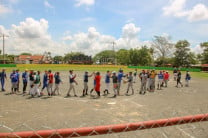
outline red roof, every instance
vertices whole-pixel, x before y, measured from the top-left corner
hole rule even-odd
[[[208,64],[203,64],[200,66],[204,67],[208,67]]]
[[[42,60],[43,58],[43,56],[41,55],[32,55],[34,56],[28,55],[20,55],[19,58],[19,60]]]

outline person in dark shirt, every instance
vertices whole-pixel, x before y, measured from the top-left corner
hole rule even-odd
[[[83,96],[88,95],[87,91],[88,93],[88,78],[91,77],[92,77],[93,73],[94,74],[93,72],[90,76],[88,73],[88,71],[85,71],[83,82],[84,80],[84,83]]]
[[[0,72],[0,76],[1,86],[1,91],[3,91],[4,93],[5,89],[4,87],[5,83],[5,79],[7,78],[6,73],[5,71],[7,70],[3,69],[2,68],[2,72]]]
[[[183,86],[183,85],[181,81],[181,72],[182,71],[178,70],[177,75],[177,83],[176,87],[178,87],[178,84],[180,84],[182,88]]]
[[[113,96],[115,99],[118,93],[118,78],[115,71],[112,72],[113,75],[111,76],[113,84],[114,96]]]
[[[107,71],[105,77],[105,81],[106,87],[104,91],[103,90],[104,94],[104,95],[109,94],[110,81],[110,77],[111,75],[110,71]]]
[[[62,82],[60,75],[59,71],[58,73],[57,71],[54,76],[55,80],[55,88],[53,92],[53,95],[57,94],[55,92],[57,91],[58,96],[59,94],[60,96],[59,87]]]
[[[43,86],[41,91],[41,95],[43,95],[43,90],[48,87],[48,71],[46,69],[45,72],[43,76]]]
[[[24,73],[22,73],[23,89],[23,94],[27,93],[26,92],[27,85],[28,81],[28,70],[26,68]]]

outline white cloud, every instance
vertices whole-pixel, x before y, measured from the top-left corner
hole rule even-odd
[[[8,32],[9,36],[6,41],[6,53],[13,54],[19,54],[23,52],[29,52],[35,54],[41,54],[46,51],[50,51],[54,55],[63,55],[71,51],[78,52],[76,51],[83,52],[88,55],[94,55],[99,52],[103,50],[112,50],[112,42],[116,42],[115,49],[117,50],[123,48],[127,49],[139,47],[142,43],[138,39],[140,28],[131,23],[127,24],[123,26],[122,31],[121,37],[117,39],[110,35],[106,35],[99,32],[97,30],[95,27],[89,27],[87,32],[81,32],[72,34],[70,31],[66,31],[66,32],[62,39],[62,42],[57,42],[52,40],[51,36],[48,31],[49,26],[48,21],[44,19],[36,20],[32,18],[27,18],[21,22],[17,25],[12,25],[10,29],[6,30],[3,26],[0,26],[0,34],[4,32]]]
[[[48,1],[44,1],[44,6],[48,8],[53,8],[55,7],[51,5]]]
[[[208,7],[206,5],[202,4],[201,3],[196,5],[190,10],[186,10],[185,8],[186,0],[172,0],[170,4],[170,5],[163,7],[163,14],[166,16],[183,17],[187,18],[188,20],[188,21],[192,22],[195,21],[208,20]]]
[[[117,39],[112,36],[108,35],[101,34],[101,33],[97,31],[95,27],[89,27],[87,33],[83,33],[83,32],[71,35],[67,35],[63,37],[63,40],[68,40],[70,41],[66,41],[71,49],[73,49],[73,51],[79,51],[83,52],[87,54],[94,55],[99,52],[103,50],[112,50],[112,42],[115,42],[115,49],[117,50],[123,48],[127,49],[141,47],[139,46],[147,43],[140,42],[138,37],[140,30],[140,28],[135,26],[135,24],[131,23],[130,23],[123,26],[122,31],[121,37]]]
[[[195,54],[199,54],[203,52],[203,50],[200,45],[196,45],[195,47],[191,47],[191,51],[195,53]]]
[[[1,5],[0,3],[0,15],[6,14],[12,12],[12,10],[4,5]]]
[[[76,0],[76,2],[75,6],[78,7],[83,6],[81,5],[90,6],[94,5],[95,1],[96,0]]]
[[[189,13],[188,16],[188,20],[191,21],[197,21],[204,20],[208,20],[208,7],[204,6],[206,5],[201,4],[197,4],[197,5],[193,7],[194,8],[187,13]]]
[[[48,21],[44,19],[40,19],[39,21],[32,18],[26,18],[25,21],[20,22],[19,25],[12,25],[10,29],[6,30],[3,26],[0,26],[0,34],[3,33],[8,32],[9,36],[5,42],[6,48],[5,47],[6,53],[13,54],[19,54],[23,52],[29,52],[33,54],[42,54],[46,51],[50,51],[54,55],[62,55],[66,53],[67,47],[65,44],[59,43],[52,40],[50,35],[48,32]]]

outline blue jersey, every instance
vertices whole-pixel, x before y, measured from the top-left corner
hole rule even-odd
[[[16,73],[11,73],[10,78],[12,83],[13,82],[18,82],[18,77]]]
[[[110,83],[110,78],[109,74],[106,74],[105,79],[105,83]]]
[[[23,82],[28,82],[28,76],[27,72],[23,72],[25,73],[22,73],[22,76]]]
[[[43,84],[47,84],[48,82],[48,75],[46,74],[44,74],[43,79]]]
[[[163,74],[158,74],[158,79],[163,79]]]
[[[124,77],[123,73],[119,72],[118,75],[118,82],[120,83],[122,79],[122,77]]]

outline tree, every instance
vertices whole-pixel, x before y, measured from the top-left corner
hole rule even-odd
[[[203,48],[203,52],[202,55],[201,60],[203,64],[208,64],[208,42],[204,42],[199,45]]]
[[[165,58],[170,57],[173,55],[174,49],[174,45],[171,41],[170,39],[172,39],[168,36],[169,37],[161,36],[154,36],[154,38],[152,44],[152,48],[153,48],[157,58],[160,58],[162,61],[162,64],[164,64],[164,61],[162,60],[165,60]]]
[[[113,64],[114,63],[115,53],[113,50],[106,50],[102,51],[96,54],[93,58],[94,62],[98,61],[102,64],[112,63]]]
[[[129,64],[129,51],[125,49],[121,49],[117,51],[116,54],[117,63],[122,65],[126,65]]]
[[[72,57],[81,55],[85,55],[83,53],[79,52],[73,52],[65,54],[65,55],[63,59],[65,62],[69,62],[67,61],[72,60]]]
[[[54,58],[53,56],[53,61],[56,63],[62,62],[64,58],[61,56],[55,56]]]
[[[129,52],[129,64],[137,66],[136,65],[146,66],[144,65],[150,65],[152,62],[152,57],[150,51],[151,53],[150,48],[149,50],[146,46],[142,46],[142,48],[140,49],[130,49]]]
[[[185,67],[191,66],[189,65],[193,62],[192,58],[193,60],[193,53],[190,53],[190,47],[189,49],[190,43],[186,40],[181,40],[177,42],[175,46],[176,50],[174,54],[175,56],[174,64],[179,67],[180,66],[187,66]]]

